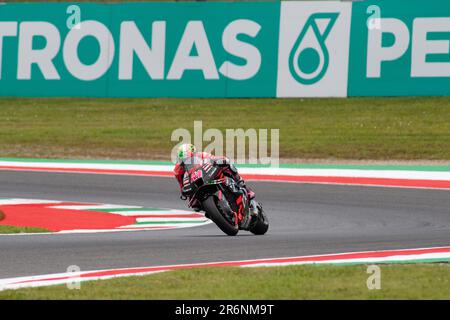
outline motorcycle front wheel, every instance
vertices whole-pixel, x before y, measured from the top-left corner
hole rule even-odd
[[[217,205],[215,196],[210,196],[202,203],[204,209],[207,213],[209,218],[226,234],[230,236],[235,236],[239,230],[238,226],[234,225],[226,219],[219,209]]]

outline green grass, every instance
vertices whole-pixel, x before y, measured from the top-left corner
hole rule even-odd
[[[0,156],[6,157],[99,158],[134,159],[168,159],[175,142],[171,142],[171,132],[178,127],[193,131],[193,120],[203,120],[203,129],[217,128],[223,131],[227,128],[280,128],[280,154],[282,158],[406,160],[417,159],[450,160],[450,97],[433,98],[361,98],[339,99],[136,99],[40,99],[6,98],[0,99]]]
[[[27,233],[37,233],[48,232],[50,231],[42,228],[24,227],[20,227],[10,226],[0,225],[0,234],[8,234]]]
[[[366,266],[304,266],[257,268],[211,268],[174,271],[151,275],[81,283],[81,290],[70,290],[63,286],[58,286],[4,291],[0,293],[0,299],[450,299],[450,266],[444,264],[434,265],[381,265],[381,290],[368,290],[366,283],[369,276]]]

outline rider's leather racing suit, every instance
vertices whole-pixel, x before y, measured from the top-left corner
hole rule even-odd
[[[197,159],[208,159],[212,161],[213,165],[217,166],[223,169],[224,175],[229,177],[236,181],[237,185],[240,189],[235,191],[242,193],[244,189],[249,201],[252,213],[256,213],[256,204],[253,200],[255,197],[255,193],[251,189],[247,187],[244,181],[239,174],[235,166],[231,163],[229,159],[225,157],[217,157],[205,152],[198,152],[193,154],[191,158],[194,161],[199,161]],[[183,195],[183,178],[186,171],[185,167],[184,163],[177,163],[174,170],[175,177],[179,184],[180,190]],[[198,207],[194,205],[194,209],[198,209]],[[190,161],[188,159],[184,161]]]

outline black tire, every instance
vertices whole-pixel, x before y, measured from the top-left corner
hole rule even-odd
[[[210,219],[226,234],[230,236],[235,236],[239,230],[238,226],[232,225],[221,213],[217,207],[214,196],[210,196],[202,203],[205,210],[207,212]]]
[[[263,235],[267,232],[269,228],[269,224],[268,219],[263,210],[261,208],[261,212],[259,213],[258,220],[254,227],[250,230],[253,234],[258,235]]]

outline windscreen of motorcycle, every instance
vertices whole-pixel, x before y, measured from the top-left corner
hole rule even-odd
[[[194,156],[187,159],[186,159],[184,163],[186,171],[189,172],[194,169],[195,169],[204,164],[209,162],[209,159],[203,158],[199,156]]]

